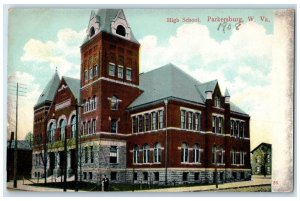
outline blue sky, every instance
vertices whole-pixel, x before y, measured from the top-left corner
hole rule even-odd
[[[125,9],[125,14],[135,36],[141,44],[140,72],[146,72],[168,63],[173,63],[201,82],[217,79],[223,91],[227,87],[231,95],[231,100],[251,115],[251,135],[254,136],[253,146],[263,140],[267,142],[271,141],[269,128],[271,124],[268,116],[272,108],[267,106],[273,96],[266,100],[261,100],[261,95],[267,95],[274,86],[272,67],[273,10],[249,10],[233,9],[229,10],[203,9],[146,9],[141,10],[133,9]],[[60,75],[64,75],[79,78],[80,52],[79,47],[82,43],[90,15],[90,9],[14,9],[9,11],[8,44],[8,71],[9,80],[18,80],[22,83],[27,84],[27,97],[19,101],[24,101],[23,108],[20,108],[20,118],[21,122],[19,131],[23,137],[28,131],[32,131],[33,105],[57,67]],[[225,31],[217,30],[219,23],[207,21],[208,17],[219,17],[244,18],[239,30],[234,29],[235,23],[231,23],[231,29]],[[200,18],[201,23],[182,23],[181,19],[188,18]],[[167,18],[177,18],[181,21],[177,23],[166,23]],[[266,16],[270,22],[262,22],[260,16]],[[255,22],[248,22],[248,16],[254,16]],[[9,121],[13,121],[13,117],[8,117]],[[7,125],[12,128],[13,122]]]

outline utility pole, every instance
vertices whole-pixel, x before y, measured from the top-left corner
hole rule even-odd
[[[165,100],[164,101],[166,109],[166,114],[165,125],[166,129],[165,133],[166,131],[165,136],[165,185],[167,185],[167,174],[168,158],[168,138],[167,125],[168,127],[167,122],[167,111],[168,101],[167,99]]]
[[[67,135],[66,130],[66,125],[64,128],[64,187],[63,191],[66,192],[67,190],[67,140],[66,133]]]
[[[17,148],[18,142],[17,144],[18,140],[17,136],[18,126],[18,89],[19,87],[17,82],[16,95],[16,127],[15,136],[14,153],[14,185],[13,183],[14,188],[17,188],[17,155],[18,153]]]

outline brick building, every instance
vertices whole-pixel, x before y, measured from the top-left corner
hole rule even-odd
[[[139,51],[140,45],[135,38],[122,10],[101,9],[97,11],[92,11],[85,39],[81,47],[81,67],[80,80],[64,77],[60,80],[57,72],[49,82],[35,107],[34,120],[34,133],[35,143],[33,157],[43,157],[43,143],[47,142],[47,176],[60,176],[63,163],[61,159],[63,154],[62,141],[66,135],[68,142],[68,176],[72,176],[73,172],[75,151],[74,146],[74,138],[76,130],[76,114],[74,105],[80,104],[80,128],[79,175],[82,181],[99,182],[104,175],[108,176],[112,182],[130,182],[162,184],[185,183],[211,183],[216,180],[226,182],[247,179],[251,178],[250,151],[249,115],[230,102],[230,96],[228,90],[222,94],[217,80],[203,83],[193,78],[172,64],[168,64],[146,73],[139,74]],[[43,164],[33,166],[32,175],[37,171],[44,175]]]
[[[264,142],[260,144],[251,151],[252,155],[251,161],[252,169],[252,173],[255,175],[271,175],[272,173],[272,145],[268,143],[264,143]]]

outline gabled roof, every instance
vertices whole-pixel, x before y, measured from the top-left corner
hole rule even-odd
[[[30,143],[28,140],[18,140],[18,142],[17,146],[18,150],[32,150]],[[12,139],[11,144],[10,146],[10,141],[7,142],[7,148],[14,149],[15,147],[15,140],[13,140]]]
[[[268,143],[263,142],[261,143],[252,150],[251,153],[252,153],[259,148],[263,146],[265,146],[269,148],[273,147],[272,146],[272,145]]]
[[[96,21],[99,22],[100,26],[100,32],[104,32],[112,34],[112,32],[111,25],[114,19],[118,16],[119,12],[123,12],[119,14],[123,17],[126,21],[123,9],[99,9],[96,11],[92,10],[91,13],[91,19],[95,14],[96,18]],[[139,43],[134,36],[131,29],[130,34],[131,36],[130,41],[137,43]],[[90,37],[86,36],[83,43],[87,42],[89,38]]]
[[[60,81],[59,74],[58,76],[57,70],[55,73],[47,84],[43,91],[39,97],[37,102],[34,107],[35,108],[40,106],[46,102],[49,101],[51,102],[53,99],[56,91],[59,85]]]
[[[65,81],[67,85],[70,89],[72,93],[79,103],[80,99],[80,80],[78,79],[68,77],[64,76],[63,75],[62,79],[65,80]]]
[[[170,63],[149,72],[140,74],[140,87],[144,92],[136,99],[132,102],[128,108],[132,108],[135,107],[149,104],[156,101],[171,97],[202,104],[205,104],[206,91],[214,91],[218,83],[217,79],[206,83],[201,83],[180,69],[176,66]],[[243,114],[247,114],[235,105],[231,103],[231,111]]]

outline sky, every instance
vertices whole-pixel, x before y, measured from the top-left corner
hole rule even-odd
[[[229,9],[225,10],[207,9],[124,9],[125,15],[135,37],[141,44],[140,53],[140,72],[147,72],[171,62],[201,82],[218,79],[223,95],[227,87],[231,96],[231,101],[251,116],[250,125],[251,149],[262,142],[271,143],[274,136],[273,124],[283,124],[276,120],[276,112],[272,103],[276,95],[277,81],[284,75],[277,72],[272,66],[272,50],[274,42],[274,15],[272,10],[262,9],[251,10],[247,9]],[[8,64],[7,68],[8,82],[8,113],[7,122],[8,132],[15,130],[15,100],[13,83],[18,82],[22,83],[26,92],[25,96],[19,97],[19,112],[18,131],[19,135],[22,139],[29,132],[33,130],[33,107],[46,84],[54,73],[56,66],[60,76],[67,76],[79,78],[80,56],[80,46],[86,34],[91,9],[10,9],[8,19]],[[243,23],[229,22],[224,29],[216,19],[229,18],[242,18]],[[197,22],[183,22],[183,18],[197,19]],[[254,16],[254,21],[249,21],[250,16]],[[172,22],[167,22],[167,18],[172,18]]]

